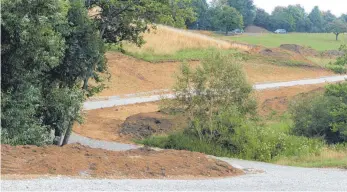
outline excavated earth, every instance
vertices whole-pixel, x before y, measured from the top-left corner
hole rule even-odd
[[[42,147],[26,145],[27,146],[17,146],[1,145],[1,152],[2,159],[1,170],[2,179],[16,179],[26,177],[32,178],[46,176],[55,176],[59,175],[80,177],[87,178],[142,178],[174,179],[210,178],[215,177],[226,177],[242,175],[243,171],[235,168],[223,161],[208,157],[204,154],[200,153],[181,150],[164,150],[156,151],[145,148],[125,151],[112,151],[101,149],[87,147],[79,144],[69,144],[63,147],[55,146],[46,146]]]

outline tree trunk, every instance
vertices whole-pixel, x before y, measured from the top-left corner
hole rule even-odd
[[[335,33],[336,37],[336,41],[338,41],[338,37],[339,33]]]
[[[57,130],[55,130],[55,136],[53,142],[54,145],[56,145],[60,146],[62,138],[62,133],[61,132],[57,132]]]
[[[71,135],[72,129],[72,123],[69,123],[69,126],[65,133],[64,139],[61,145],[62,146],[66,145],[68,143],[70,135]]]
[[[85,80],[84,78],[83,89],[83,90],[87,90],[88,86],[88,80],[89,80],[87,77]]]
[[[228,33],[228,30],[226,29],[225,34],[227,37]]]

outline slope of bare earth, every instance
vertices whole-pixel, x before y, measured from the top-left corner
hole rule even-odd
[[[50,146],[40,147],[27,145],[25,146],[17,146],[1,145],[1,152],[2,159],[1,170],[2,179],[30,178],[44,176],[54,176],[58,175],[82,177],[85,178],[146,178],[169,179],[187,179],[200,178],[223,177],[235,176],[243,174],[243,171],[235,168],[225,162],[210,158],[201,153],[185,151],[171,150],[166,150],[156,151],[143,148],[121,152],[98,149],[88,147],[78,144],[70,144],[63,147],[55,146]]]
[[[175,73],[177,73],[182,62],[174,62],[152,63],[140,60],[115,52],[110,52],[106,54],[108,61],[108,65],[111,78],[106,84],[108,88],[99,94],[99,96],[108,96],[126,94],[149,91],[160,89],[171,89],[175,81]],[[244,63],[244,69],[248,78],[251,83],[287,81],[309,78],[313,78],[332,75],[332,72],[318,68],[279,66],[257,61],[251,60]],[[200,62],[188,62],[192,66],[198,66]]]

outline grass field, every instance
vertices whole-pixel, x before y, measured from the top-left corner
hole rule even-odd
[[[314,33],[289,33],[287,34],[256,34],[252,35],[246,34],[239,36],[218,36],[219,38],[224,39],[247,43],[251,44],[262,45],[269,48],[274,47],[278,47],[282,44],[296,44],[304,46],[310,47],[319,51],[330,50],[334,50],[338,49],[341,44],[347,43],[347,34],[340,34],[338,42],[335,38],[334,34],[322,33],[318,34],[318,33],[312,34]]]

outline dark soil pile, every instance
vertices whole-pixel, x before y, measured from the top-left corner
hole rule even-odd
[[[181,179],[236,176],[243,174],[243,171],[235,168],[225,162],[207,157],[205,154],[180,150],[167,150],[155,151],[144,148],[140,149],[118,152],[92,148],[77,144],[70,144],[63,147],[55,146],[47,146],[43,147],[31,146],[17,146],[1,145],[1,152],[2,159],[1,170],[2,178],[29,175],[35,176],[44,175],[59,175],[102,178],[166,178]]]
[[[344,55],[345,54],[341,51],[335,50],[327,50],[322,52],[322,56],[327,57],[334,58],[339,57]]]
[[[248,26],[243,30],[247,33],[269,33],[269,31],[264,28],[253,25],[249,25],[251,26]]]
[[[319,56],[319,52],[311,48],[298,45],[294,44],[284,44],[280,45],[280,48],[290,51],[306,56]]]
[[[148,137],[155,134],[160,134],[169,133],[175,130],[179,129],[183,129],[186,123],[186,119],[184,118],[182,114],[174,115],[167,114],[162,112],[154,112],[150,113],[142,113],[131,116],[127,118],[121,126],[119,133],[125,135],[130,135],[131,137],[139,139]]]

